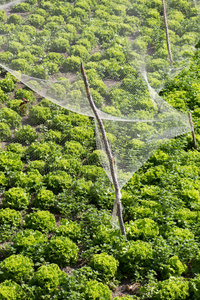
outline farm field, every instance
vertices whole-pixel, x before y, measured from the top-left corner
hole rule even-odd
[[[162,18],[162,0],[110,1],[85,0],[72,2],[28,0],[0,12],[0,64],[18,71],[22,79],[30,75],[29,88],[4,69],[0,70],[0,299],[19,300],[50,299],[89,300],[110,299],[165,300],[195,300],[200,299],[200,98],[200,44],[198,40],[199,29],[197,11],[190,1],[184,0],[169,1],[177,23],[169,16],[172,40],[173,58],[181,70],[173,79],[168,76],[170,67],[163,26],[156,25]],[[191,111],[198,149],[194,149],[192,136],[190,132],[165,141],[140,169],[136,171],[122,188],[123,215],[127,234],[127,240],[122,236],[118,225],[114,223],[111,216],[115,197],[113,187],[100,161],[101,151],[96,147],[95,123],[92,117],[77,113],[59,105],[68,97],[75,110],[80,111],[82,95],[79,89],[80,79],[74,84],[73,80],[80,71],[80,62],[84,62],[94,100],[99,109],[116,117],[126,116],[132,118],[135,113],[142,118],[155,118],[159,111],[152,103],[148,90],[136,66],[142,48],[155,52],[146,62],[149,83],[158,91],[161,98],[177,110],[184,113]],[[128,150],[131,144],[129,139],[117,139],[114,133],[108,135],[109,141],[123,144]],[[152,128],[135,124],[137,135],[147,136]],[[45,98],[37,92],[45,81],[49,83]],[[141,151],[143,143],[135,137],[135,148]],[[140,38],[140,22],[145,24]],[[128,152],[124,151],[120,157],[125,159]],[[179,62],[178,51],[185,60]],[[0,1],[2,6],[7,1]],[[187,39],[188,48],[184,47]],[[162,54],[159,58],[156,51]],[[193,26],[187,21],[192,20]]]

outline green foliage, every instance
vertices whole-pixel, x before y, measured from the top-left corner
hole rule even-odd
[[[53,165],[48,165],[48,169],[51,170],[60,170],[64,171],[70,175],[74,177],[75,177],[80,173],[81,167],[81,161],[77,158],[66,158],[68,159],[62,158],[58,158],[51,164]]]
[[[64,274],[59,268],[58,265],[54,264],[50,264],[48,265],[44,265],[38,268],[38,269],[35,273],[31,281],[32,284],[36,286],[35,292],[36,297],[40,297],[43,295],[52,293],[55,290],[57,290],[61,282],[62,278]]]
[[[190,282],[190,294],[192,298],[192,299],[196,300],[199,299],[200,293],[200,276],[199,274],[195,276]]]
[[[7,103],[7,107],[13,110],[14,111],[16,111],[19,115],[23,116],[27,114],[28,109],[27,105],[23,106],[23,110],[21,106],[20,106],[22,102],[22,100],[10,99]]]
[[[26,159],[27,158],[31,160],[47,160],[51,155],[56,153],[58,150],[58,154],[60,149],[57,144],[52,143],[48,143],[42,142],[44,143],[33,143],[29,146],[25,152]]]
[[[180,276],[187,271],[187,266],[181,262],[177,256],[173,256],[169,259],[169,263],[166,268],[166,273],[167,277],[174,276]]]
[[[187,105],[185,101],[187,97],[187,92],[185,91],[172,91],[168,93],[168,94],[164,99],[170,104],[177,109],[181,110],[182,111],[186,111],[187,109]]]
[[[46,70],[45,66],[41,65],[37,65],[31,69],[31,76],[34,77],[44,79],[48,78],[47,77],[47,68]],[[39,89],[40,91],[40,88]]]
[[[19,186],[25,189],[30,192],[36,191],[41,188],[42,184],[43,177],[42,176],[39,172],[40,171],[36,170],[32,169],[34,170],[27,171],[27,173],[21,173],[16,179],[15,185]]]
[[[109,255],[106,253],[103,253],[99,254],[94,254],[90,262],[90,266],[96,271],[98,271],[98,276],[104,283],[108,282],[114,278],[116,274],[119,263],[113,256]]]
[[[81,45],[74,45],[76,46],[72,46],[70,49],[70,53],[68,53],[72,56],[76,57],[80,57],[83,61],[87,61],[89,59],[89,55],[88,51],[85,46]],[[80,66],[79,67],[80,69]]]
[[[101,107],[103,104],[104,100],[103,98],[98,91],[97,91],[92,88],[91,89],[91,94],[97,108]]]
[[[49,130],[45,133],[44,140],[47,141],[51,141],[57,143],[61,143],[62,139],[62,133],[58,131],[50,129],[51,130]]]
[[[5,175],[1,170],[0,172],[0,183],[1,187],[8,185],[7,184],[7,179]]]
[[[45,62],[51,61],[52,62],[59,65],[61,64],[64,58],[64,56],[59,53],[51,52],[49,52],[43,60]]]
[[[29,125],[22,125],[24,126],[20,127],[16,130],[15,129],[14,136],[15,138],[19,143],[27,145],[31,144],[31,143],[36,141],[38,137],[36,130]]]
[[[5,123],[9,125],[11,128],[15,128],[20,125],[21,125],[21,118],[19,114],[11,109],[6,107],[5,107],[1,109],[0,114],[0,121]]]
[[[85,288],[85,293],[84,291],[85,297],[83,298],[87,300],[91,299],[96,300],[100,299],[111,300],[112,298],[112,293],[110,289],[105,285],[100,282],[98,282],[95,280],[91,280],[87,282]]]
[[[179,258],[184,259],[188,259],[194,257],[198,250],[198,246],[194,238],[194,235],[189,229],[185,228],[172,227],[168,234],[167,235],[167,239],[169,243],[174,250],[174,252]]]
[[[81,61],[82,61],[80,57],[72,55],[67,57],[63,64],[63,68],[64,72],[67,72],[72,71],[70,72],[79,71],[80,69]]]
[[[48,241],[48,240],[45,234],[41,233],[40,231],[29,229],[25,229],[25,230],[18,232],[15,236],[13,240],[13,247],[15,248],[16,252],[21,254],[25,256],[31,257],[34,261],[41,262],[45,261],[44,260],[45,248]]]
[[[61,84],[57,83],[52,83],[50,88],[47,91],[47,96],[48,96],[59,101],[60,100],[65,100],[66,98],[66,91],[65,87]]]
[[[36,100],[28,89],[16,89],[14,77],[7,75],[0,83],[0,101],[2,105],[0,116],[2,147],[0,154],[0,192],[7,194],[13,187],[22,188],[31,194],[31,211],[22,212],[24,220],[24,230],[17,233],[22,223],[21,213],[7,207],[0,210],[0,242],[10,242],[1,246],[1,261],[13,253],[19,253],[31,258],[35,263],[35,279],[20,288],[15,282],[7,281],[0,285],[0,293],[6,294],[1,299],[24,299],[23,288],[27,299],[110,299],[111,291],[96,280],[112,284],[111,280],[116,276],[123,279],[127,276],[132,280],[143,283],[149,282],[150,288],[141,294],[141,298],[156,299],[199,299],[199,272],[200,268],[199,247],[199,166],[199,152],[192,150],[191,137],[185,136],[166,143],[130,181],[122,190],[122,199],[128,239],[134,240],[126,242],[118,229],[112,229],[110,213],[113,204],[114,194],[103,169],[100,167],[99,150],[95,150],[94,130],[88,117],[76,115],[44,99],[34,107],[29,105],[21,112],[20,104],[25,97],[31,104]],[[152,118],[156,111],[148,91],[146,84],[136,71],[141,59],[137,52],[156,50],[152,60],[147,60],[147,70],[152,73],[148,76],[149,85],[159,87],[166,74],[167,48],[164,42],[164,32],[160,16],[162,16],[162,1],[156,0],[118,1],[101,1],[91,0],[62,2],[30,0],[18,6],[19,14],[9,14],[7,24],[5,12],[0,12],[0,42],[6,51],[0,53],[0,62],[27,73],[31,76],[46,79],[59,71],[48,90],[48,97],[64,100],[68,98],[73,103],[82,99],[81,80],[71,84],[69,80],[64,77],[66,72],[72,73],[79,72],[81,60],[87,61],[85,68],[89,81],[93,98],[98,108],[114,116],[119,116],[123,113],[130,115],[138,108],[138,115],[145,119]],[[182,111],[193,110],[193,119],[199,143],[199,64],[199,51],[197,51],[189,69],[182,72],[176,77],[169,81],[160,94],[169,104]],[[177,55],[190,57],[192,49],[184,46],[179,49],[175,43],[196,43],[193,32],[198,30],[194,9],[186,0],[180,1],[169,2],[173,9],[172,14],[168,14],[172,51],[176,50]],[[134,137],[126,137],[128,147],[137,149],[138,154],[143,150],[143,144],[138,137],[138,133],[148,139],[151,128],[149,124],[133,124]],[[56,261],[62,268],[77,262],[77,270],[73,270],[73,274],[68,275],[61,272],[57,265],[50,264],[37,269],[40,265]],[[43,92],[43,87],[38,81],[32,80],[28,83],[37,91]],[[81,259],[77,261],[78,249],[73,243],[72,252],[68,238],[80,244]],[[115,148],[124,141],[108,136]],[[30,106],[29,117],[14,121],[17,115],[25,116]],[[11,135],[22,144],[7,143]],[[131,151],[122,154],[135,162]],[[40,209],[54,212],[60,225],[56,225],[54,215]],[[91,266],[80,267],[80,263],[90,261]],[[25,125],[21,126],[21,120],[31,123],[32,127]],[[13,37],[12,41],[6,42],[5,35]],[[137,296],[127,296],[123,299],[137,299]],[[142,32],[138,29],[141,23],[145,25]],[[81,24],[85,17],[87,27]],[[110,102],[104,105],[104,97]],[[40,142],[35,142],[37,138],[36,131]],[[4,104],[9,110],[5,112]],[[154,41],[157,47],[152,48]],[[120,265],[117,270],[117,259]]]
[[[105,53],[105,58],[108,59],[108,60],[113,58],[120,62],[123,62],[121,63],[125,62],[126,59],[124,54],[123,51],[119,51],[121,50],[116,48],[118,47],[111,47],[107,49]]]
[[[105,43],[103,42],[107,43],[111,41],[114,37],[114,30],[112,29],[108,30],[110,29],[100,29],[97,33],[96,31],[96,35],[99,40],[100,43]]]
[[[135,299],[136,300],[140,300],[140,298],[136,296],[124,295],[126,296],[120,296],[122,297],[118,296],[113,299],[115,300],[131,300]]]
[[[67,20],[67,17],[71,14],[72,8],[72,6],[68,3],[67,3],[64,5],[61,4],[56,7],[55,6],[54,14],[59,16],[63,16],[65,20],[66,18]]]
[[[51,119],[50,124],[50,126],[49,127],[54,130],[64,131],[69,129],[71,124],[71,120],[69,116],[68,115],[60,114],[55,116]]]
[[[20,12],[22,13],[30,11],[30,7],[31,8],[29,3],[21,3],[17,4],[12,8],[13,12]]]
[[[1,104],[8,101],[9,99],[8,95],[4,93],[4,92],[0,87],[0,104]],[[1,54],[0,56],[0,61],[1,59]]]
[[[21,213],[13,209],[7,208],[4,209],[1,209],[0,214],[0,240],[1,242],[5,241],[9,241],[9,240],[13,234],[21,225],[21,220],[22,218]]]
[[[71,187],[71,180],[72,180],[71,176],[64,171],[60,170],[58,170],[56,171],[50,172],[45,176],[44,181],[46,184],[47,188],[51,190],[56,194],[63,191],[63,190],[68,189]]]
[[[79,114],[72,112],[71,111],[69,115],[71,122],[71,124],[75,126],[89,126],[87,127],[91,126],[91,123],[89,117],[84,115]]]
[[[81,38],[83,39],[79,39],[77,42],[77,45],[83,45],[87,50],[91,50],[91,45],[90,41],[87,40],[89,39],[87,39]]]
[[[37,194],[34,200],[33,204],[34,206],[43,210],[50,210],[55,207],[55,196],[53,192],[49,190],[42,188]]]
[[[158,282],[152,292],[150,299],[161,300],[166,300],[171,299],[175,300],[184,299],[188,299],[189,295],[189,285],[186,279],[185,279],[181,277],[170,277],[170,278],[164,281],[160,282]]]
[[[74,194],[75,199],[77,200],[79,199],[81,201],[88,202],[88,197],[87,197],[90,191],[90,189],[92,185],[92,181],[88,181],[83,178],[81,178],[72,182],[72,186]]]
[[[100,167],[101,165],[100,158],[103,157],[104,157],[104,152],[101,150],[94,150],[93,152],[88,154],[87,161],[89,165],[97,165],[95,166]]]
[[[0,142],[7,141],[9,141],[11,137],[11,133],[9,125],[3,122],[0,122]]]
[[[85,10],[78,7],[75,7],[73,10],[72,15],[75,19],[76,18],[80,20],[82,20],[88,16],[88,14]]]
[[[107,88],[105,84],[102,80],[96,78],[92,78],[90,84],[91,88],[99,92],[102,96],[106,95]]]
[[[70,157],[79,157],[83,158],[86,153],[86,148],[79,143],[79,142],[71,140],[72,141],[66,141],[65,144],[63,151],[63,153],[66,157],[66,155]]]
[[[90,60],[96,62],[100,61],[102,56],[100,52],[95,52],[90,58]]]
[[[91,185],[89,193],[89,197],[90,203],[94,203],[97,207],[102,208],[111,209],[113,204],[114,198],[114,194],[111,188],[107,186],[107,178],[105,178],[105,173],[103,169],[98,167],[95,168],[99,168],[96,171],[94,166],[83,166],[86,167],[90,167],[88,168],[84,168],[84,177],[89,180],[93,180],[91,181],[95,182]]]
[[[7,152],[1,152],[0,155],[0,171],[4,171],[4,172],[8,173],[12,171],[20,171],[22,170],[24,165],[22,161],[20,160],[20,156],[16,153],[14,153],[10,151],[5,151]]]
[[[17,59],[13,59],[11,63],[11,68],[13,68],[15,70],[19,70],[23,72],[23,73],[27,73],[29,70],[29,63],[25,60],[27,59],[19,58]]]
[[[27,166],[27,171],[36,170],[37,170],[41,173],[39,174],[44,174],[45,170],[45,161],[41,160],[36,160],[34,161],[30,161],[28,167]]]
[[[139,273],[144,275],[147,271],[150,268],[153,256],[153,250],[151,244],[143,241],[137,240],[139,241],[135,241],[127,242],[127,244],[123,249],[121,253],[119,254],[121,257],[119,260],[120,264],[120,268],[123,273],[128,274],[132,276],[138,271]]]
[[[21,286],[15,282],[10,280],[6,280],[0,284],[0,299],[5,300],[24,300],[26,299],[26,295]]]
[[[76,222],[71,221],[66,219],[62,219],[61,221],[61,225],[57,228],[56,229],[55,234],[59,236],[65,236],[70,238],[71,240],[76,241],[80,238],[81,234],[81,226]]]
[[[45,1],[40,3],[40,7],[48,12],[50,12],[53,8],[53,3],[52,3],[49,1]]]
[[[125,76],[130,74],[135,73],[130,66],[126,66],[126,65],[122,67],[120,64],[120,62],[116,61],[115,57],[110,59],[105,59],[101,61],[99,66],[98,67],[98,71],[100,75],[104,78],[114,79],[115,80],[119,80],[124,79]]]
[[[4,194],[4,198],[2,202],[3,202],[4,207],[8,207],[16,209],[26,209],[30,202],[30,196],[25,192],[23,188],[18,187],[15,187],[11,188],[7,191]]]
[[[46,69],[48,74],[51,75],[52,75],[58,72],[59,67],[56,63],[50,62],[46,62],[44,65]],[[50,94],[51,97],[53,95],[53,91],[51,96]]]
[[[16,156],[15,156],[17,160],[17,157],[19,158],[18,159],[22,156],[25,151],[26,148],[20,144],[18,143],[11,143],[7,146],[7,150],[9,153],[9,150],[11,154],[12,152],[18,154],[18,156]]]
[[[45,18],[42,16],[38,14],[33,14],[29,16],[28,16],[27,20],[28,24],[29,24],[37,28],[41,28],[45,22]]]
[[[66,52],[69,48],[70,47],[69,42],[67,39],[62,38],[58,38],[54,40],[53,39],[52,47],[51,45],[51,50],[57,52],[62,52],[60,53]]]
[[[38,106],[31,107],[29,115],[29,119],[31,124],[34,125],[42,124],[44,123],[51,118],[51,111],[49,107],[43,107],[36,105]]]
[[[36,0],[29,0],[27,1],[30,5],[34,5],[37,4],[38,1]]]
[[[124,244],[124,237],[120,234],[120,230],[118,229],[113,229],[111,225],[111,221],[105,220],[105,218],[105,216],[101,216],[104,218],[104,224],[106,225],[101,225],[98,223],[96,223],[95,228],[93,231],[93,243],[96,245],[103,245],[104,252],[105,250],[105,249],[116,258],[119,260],[119,255],[117,256],[116,254],[121,252],[121,250]],[[91,220],[93,217],[93,215],[91,215]]]
[[[31,229],[38,230],[42,232],[47,233],[53,231],[56,225],[55,216],[48,211],[37,211],[26,215],[26,216],[24,220],[24,226]]]
[[[60,236],[62,237],[52,237],[49,242],[47,246],[47,254],[46,254],[49,261],[53,263],[57,263],[60,266],[66,266],[71,264],[75,264],[78,258],[78,252],[79,250],[75,243],[72,241],[67,237],[66,237]]]
[[[147,240],[156,237],[159,233],[159,228],[156,222],[148,218],[143,218],[145,219],[139,219],[133,222],[134,221],[130,221],[130,223],[126,226],[127,236],[128,238],[133,239],[138,239]]]
[[[192,257],[191,264],[193,273],[198,274],[200,271],[200,255],[199,250],[193,258]]]
[[[18,255],[12,255],[3,260],[0,264],[0,271],[1,269],[0,280],[2,281],[11,279],[12,280],[18,283],[20,283],[29,281],[33,274],[33,263],[31,259],[20,254]]]
[[[6,21],[7,17],[4,10],[1,10],[0,13],[0,19],[1,23],[2,21]]]
[[[74,126],[70,131],[69,135],[71,140],[77,141],[78,142],[82,144],[82,145],[87,147],[88,146],[92,144],[94,139],[94,133],[93,128],[84,126]]]
[[[3,209],[1,209],[0,214],[0,224],[3,225],[7,225],[13,227],[20,227],[21,221],[22,216],[21,216],[20,212],[17,211],[13,209],[7,208]]]
[[[8,47],[8,51],[9,51],[15,55],[22,51],[23,51],[24,47],[25,46],[21,45],[23,44],[15,41],[10,41]]]
[[[30,103],[31,101],[31,103],[35,101],[35,98],[33,94],[33,91],[25,89],[26,88],[20,88],[16,90],[15,91],[15,98],[18,99],[26,98]]]
[[[21,16],[15,14],[11,14],[8,19],[7,21],[8,23],[12,23],[16,25],[19,24],[23,23],[21,22],[23,21]]]

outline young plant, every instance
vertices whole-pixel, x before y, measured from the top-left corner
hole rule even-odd
[[[38,269],[35,273],[30,283],[36,287],[34,291],[35,296],[40,298],[46,295],[47,297],[59,289],[64,272],[60,270],[60,268],[55,264],[50,264],[48,265],[44,265],[38,268]]]
[[[56,226],[55,216],[48,211],[37,211],[25,216],[24,225],[27,229],[28,228],[36,230],[39,230],[44,233],[47,233],[53,231]]]
[[[3,122],[0,122],[0,142],[10,141],[8,140],[10,140],[12,135],[11,132],[9,125]]]
[[[107,286],[102,283],[95,280],[91,280],[86,282],[85,291],[84,293],[85,295],[84,299],[87,300],[91,299],[95,300],[102,299],[111,300],[112,298],[112,292]]]
[[[49,242],[47,246],[46,251],[47,258],[50,262],[55,263],[56,263],[60,266],[65,267],[76,263],[78,258],[78,252],[79,250],[76,244],[67,237],[62,236],[60,237],[52,237]]]
[[[6,280],[0,284],[0,299],[4,299],[21,300],[25,300],[27,299],[27,295],[26,294],[23,290],[21,286],[15,282],[11,280]]]
[[[21,254],[25,256],[31,257],[34,261],[43,263],[44,261],[45,251],[46,245],[48,241],[46,235],[37,230],[27,229],[21,231],[16,234],[13,240],[13,246],[16,250],[16,252]]]
[[[98,272],[98,276],[103,282],[107,283],[113,279],[115,277],[119,263],[113,256],[109,255],[107,253],[103,253],[99,254],[94,254],[90,262],[90,266],[93,267],[91,268]]]
[[[50,210],[55,207],[55,201],[56,199],[54,193],[50,190],[48,190],[44,188],[42,188],[37,194],[34,200],[33,204],[34,206],[43,210]]]
[[[56,229],[55,233],[59,236],[64,236],[68,237],[74,241],[78,240],[81,236],[81,234],[82,230],[80,225],[76,222],[70,221],[66,219],[62,219],[61,221],[61,225]]]
[[[1,281],[10,279],[18,283],[26,282],[29,281],[32,276],[34,271],[33,266],[34,265],[32,260],[28,257],[22,256],[24,255],[18,254],[20,255],[12,255],[3,260],[0,264],[0,268],[1,272],[0,277]]]
[[[30,198],[29,194],[27,194],[23,188],[17,187],[10,188],[10,189],[4,193],[3,206],[21,210],[22,209],[26,209],[30,202]]]

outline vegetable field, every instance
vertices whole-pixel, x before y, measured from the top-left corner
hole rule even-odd
[[[2,68],[0,72],[0,235],[0,299],[15,300],[53,299],[86,300],[112,299],[163,300],[198,300],[200,296],[200,85],[200,50],[198,42],[193,53],[190,47],[182,50],[191,63],[172,79],[164,73],[165,84],[158,94],[169,104],[182,112],[191,111],[197,140],[197,150],[193,146],[192,134],[186,134],[166,141],[131,178],[122,189],[123,214],[127,235],[127,241],[121,234],[118,226],[112,222],[111,216],[114,198],[114,190],[100,162],[100,150],[96,148],[95,127],[93,118],[70,111],[53,103],[31,90]],[[0,9],[0,42],[4,49],[0,54],[0,61],[11,62],[13,69],[47,80],[51,76],[62,78],[63,88],[51,85],[51,92],[55,98],[65,97],[66,86],[65,73],[76,74],[83,59],[91,86],[91,91],[98,108],[115,116],[125,113],[129,115],[136,105],[133,92],[127,92],[129,86],[135,83],[134,90],[142,84],[133,64],[124,64],[129,60],[137,62],[137,48],[151,46],[152,40],[139,40],[132,46],[129,38],[137,28],[138,19],[147,17],[145,31],[154,30],[161,7],[161,0],[143,1],[106,1],[85,0],[72,2],[28,0],[13,7],[9,16]],[[186,13],[195,25],[194,6],[189,6],[190,0],[172,0],[177,21],[170,20],[174,33],[174,48],[178,39],[195,39],[199,29],[186,22]],[[168,55],[162,42],[159,49],[164,53],[161,61],[149,61],[150,83],[158,88],[163,80],[162,71]],[[138,95],[137,101],[141,103],[139,114],[146,108],[150,115],[153,108],[150,98]],[[13,39],[6,45],[4,33],[20,34],[21,44]],[[20,26],[27,14],[26,32],[20,32]],[[56,27],[59,31],[52,44],[50,39]],[[181,31],[181,22],[185,22],[185,32]],[[156,37],[161,37],[162,31],[158,28]],[[82,96],[71,93],[71,99]],[[148,135],[148,127],[140,129]],[[82,22],[87,19],[89,23],[83,27]],[[117,138],[113,135],[109,135],[110,141]],[[109,105],[105,104],[104,98],[109,99]],[[137,8],[137,17],[133,13]]]

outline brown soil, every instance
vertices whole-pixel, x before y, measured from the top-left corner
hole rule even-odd
[[[104,82],[109,90],[111,88],[114,86],[119,85],[123,82],[122,81],[118,81],[110,79],[106,80],[104,80]]]
[[[136,282],[135,284],[131,283],[130,279],[124,279],[119,285],[115,291],[113,292],[112,297],[114,298],[118,296],[123,297],[125,297],[127,295],[136,295],[138,293],[141,286],[141,284]]]

